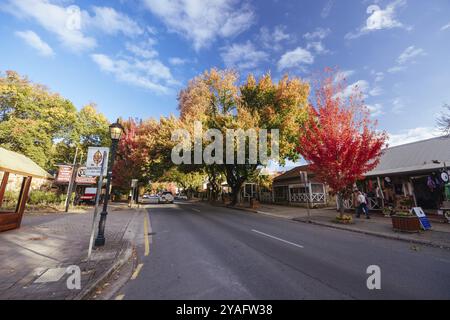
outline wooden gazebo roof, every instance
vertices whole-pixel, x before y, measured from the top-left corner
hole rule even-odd
[[[8,172],[24,176],[28,176],[36,178],[43,178],[48,179],[53,177],[42,168],[29,158],[23,155],[0,147],[0,171]]]

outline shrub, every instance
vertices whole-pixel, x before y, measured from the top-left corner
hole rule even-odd
[[[62,202],[63,201],[63,197],[53,192],[47,191],[46,191],[35,190],[30,193],[28,203],[32,205],[43,205],[58,204]]]

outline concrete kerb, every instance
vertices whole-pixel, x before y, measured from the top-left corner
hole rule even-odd
[[[128,240],[125,247],[121,249],[114,262],[111,267],[101,274],[98,278],[83,289],[73,300],[82,300],[86,299],[94,294],[94,293],[101,284],[112,275],[115,271],[119,269],[132,259],[134,248],[134,244]],[[145,209],[139,208],[134,208],[139,212],[137,213],[142,213],[146,212]],[[139,214],[131,219],[135,219],[141,215]],[[133,232],[133,238],[137,235]],[[124,234],[129,230],[127,229]],[[129,226],[132,224],[130,222]]]

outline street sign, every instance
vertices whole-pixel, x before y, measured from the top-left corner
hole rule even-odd
[[[86,173],[86,167],[80,167],[77,172],[76,181],[75,179],[76,184],[81,185],[95,185],[96,183],[96,178],[92,176],[87,176]]]
[[[431,225],[429,221],[421,207],[416,207],[412,208],[413,213],[417,216],[420,222],[422,227],[424,230],[428,230],[431,229]]]
[[[103,162],[104,160],[106,164],[102,167],[104,168],[103,172],[103,176],[106,176],[108,168],[109,148],[103,147],[89,147],[88,150],[86,165],[86,170],[85,172],[87,176],[100,176]],[[106,153],[106,159],[105,156],[105,151]]]
[[[60,165],[58,171],[57,177],[56,179],[56,183],[61,184],[69,183],[71,179],[72,175],[72,166],[66,165]]]
[[[132,179],[131,183],[131,187],[134,188],[136,188],[138,183],[138,179]]]

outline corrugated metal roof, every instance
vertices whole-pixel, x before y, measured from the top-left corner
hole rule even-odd
[[[53,177],[43,169],[29,158],[23,155],[0,147],[0,171],[6,171],[17,174],[25,176],[31,176],[39,178],[51,178]]]
[[[450,166],[450,137],[437,137],[430,139],[401,145],[385,149],[382,156],[379,164],[376,168],[365,175],[366,176],[392,175],[395,174],[431,171],[435,169],[443,168],[443,162]],[[433,163],[433,159],[442,162],[440,163]]]

